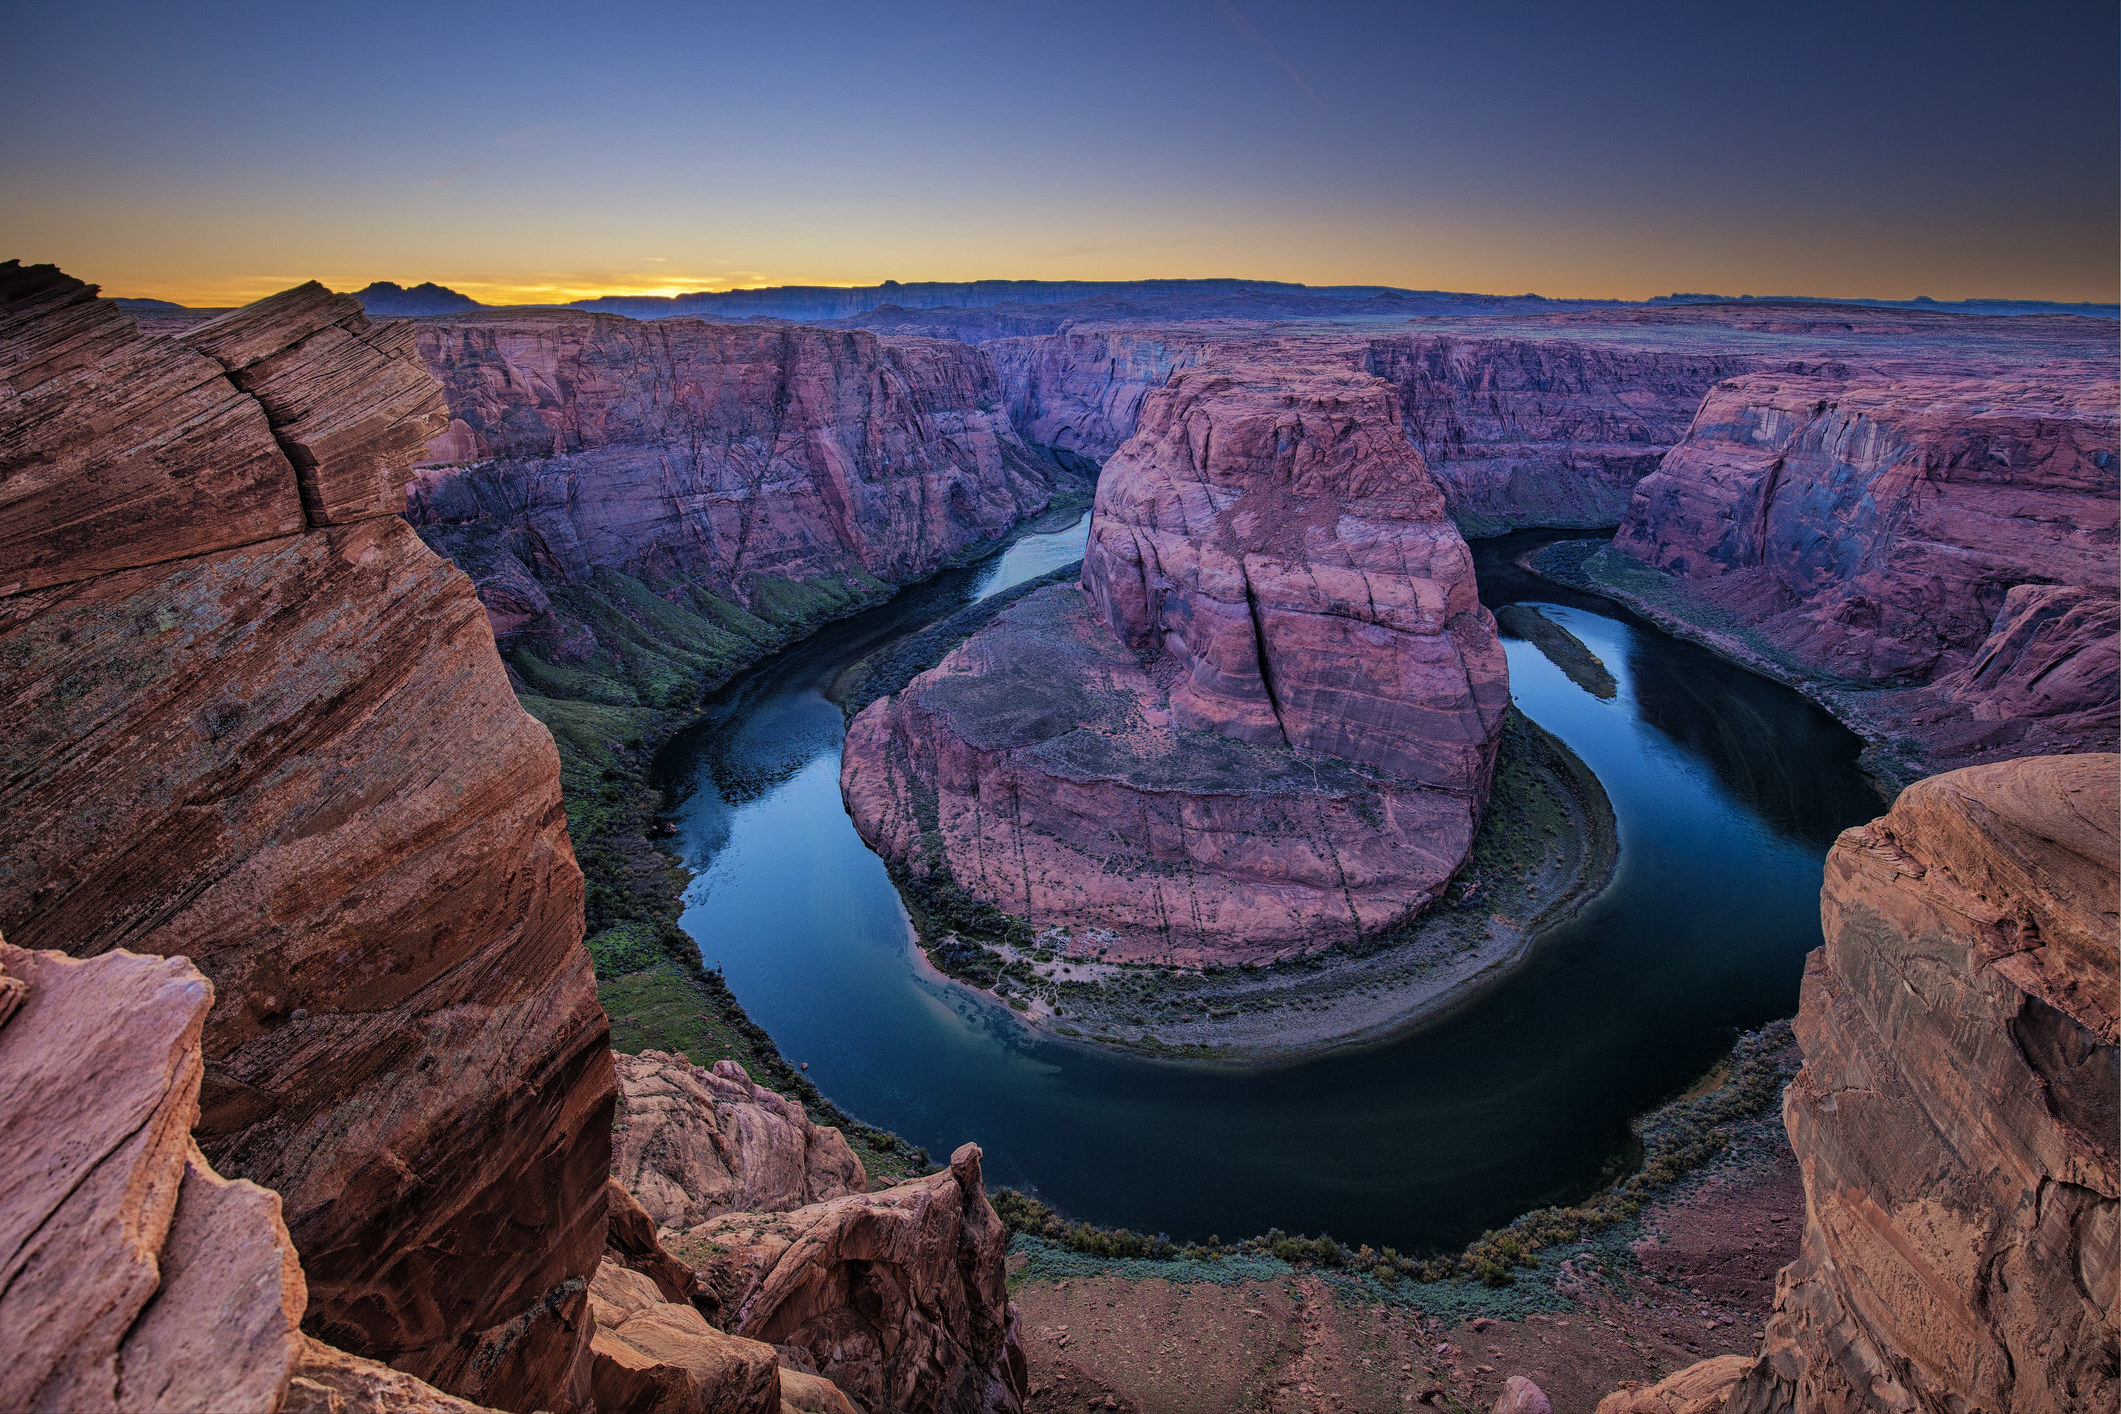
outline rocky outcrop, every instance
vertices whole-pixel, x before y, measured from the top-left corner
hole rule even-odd
[[[277,1414],[489,1414],[488,1407],[456,1398],[387,1365],[343,1352],[309,1338],[295,1376],[291,1379]]]
[[[776,1212],[867,1190],[863,1166],[837,1129],[814,1124],[799,1104],[753,1083],[737,1061],[719,1060],[710,1071],[679,1057],[652,1050],[636,1055],[614,1055],[623,1102],[614,1133],[614,1177],[661,1227],[690,1228],[731,1209]]]
[[[1653,1384],[1638,1386],[1629,1384],[1600,1400],[1595,1414],[1723,1414],[1731,1390],[1746,1376],[1754,1361],[1743,1355],[1724,1355],[1691,1365]]]
[[[1188,963],[1283,956],[1396,924],[1435,897],[1471,847],[1507,705],[1506,667],[1492,618],[1477,602],[1470,556],[1419,458],[1404,440],[1390,387],[1344,367],[1294,368],[1219,362],[1181,373],[1151,397],[1140,433],[1105,467],[1079,596],[1061,587],[1024,598],[897,696],[867,708],[850,727],[841,786],[863,837],[915,880],[945,880],[987,905],[1087,937],[1114,955]]]
[[[590,1301],[597,1328],[593,1341],[593,1385],[598,1408],[653,1414],[780,1414],[781,1396],[776,1353],[771,1345],[732,1336],[712,1327],[694,1306],[665,1301],[654,1283],[640,1274],[606,1262],[590,1286]]]
[[[1626,514],[1635,485],[1685,433],[1704,394],[1714,383],[1758,367],[1758,354],[1630,347],[1578,339],[1404,334],[1368,342],[1366,367],[1398,390],[1405,431],[1443,491],[1454,518],[1469,534],[1535,526],[1592,527],[1616,524]]]
[[[421,427],[435,390],[408,390],[397,348],[339,300],[306,287],[193,329],[189,346],[132,335],[78,281],[17,267],[0,286],[7,378],[0,433],[11,454],[4,501],[42,568],[0,598],[0,716],[20,727],[0,738],[0,924],[17,943],[94,957],[116,948],[193,959],[220,999],[205,1022],[198,1143],[217,1169],[275,1189],[308,1278],[307,1330],[492,1405],[570,1409],[586,1400],[586,1281],[601,1254],[612,1074],[581,930],[581,882],[567,838],[552,739],[516,706],[471,586],[374,500],[406,477],[404,420]],[[88,546],[62,532],[83,498],[144,487]],[[281,514],[246,520],[241,508],[275,476]],[[478,752],[437,752],[442,737],[480,742]],[[141,369],[182,367],[173,384],[138,376]],[[16,465],[43,483],[18,495]]]
[[[2113,983],[2121,962],[2121,756],[2093,754],[2025,759],[1953,772],[1910,786],[1883,818],[1843,834],[1830,853],[1821,904],[1827,944],[1809,959],[1797,1027],[1806,1065],[1785,1096],[1784,1115],[1804,1179],[1808,1218],[1799,1258],[1783,1272],[1761,1354],[1716,1408],[1732,1414],[1905,1414],[1984,1409],[2056,1414],[2121,1406],[2121,1095],[2121,1025]],[[1646,1414],[1696,1405],[1646,1403],[1646,1391],[1600,1408]],[[1733,1372],[1695,1370],[1705,1392]]]
[[[1117,331],[1030,338],[990,339],[980,349],[992,360],[1006,393],[1008,414],[1014,426],[1028,441],[1072,453],[1101,464],[1135,433],[1145,399],[1177,370],[1197,364],[1211,346],[1204,337],[1171,331]]]
[[[1893,711],[1934,760],[2111,747],[2121,726],[2121,672],[2114,576],[2121,498],[2121,446],[2111,362],[2064,360],[1980,377],[1931,370],[1752,375],[1716,386],[1683,440],[1639,486],[1614,548],[1675,577],[1691,595],[1758,635],[1797,670],[1847,688],[1925,688]]]
[[[514,311],[421,322],[419,351],[448,391],[450,426],[430,447],[435,466],[413,488],[408,514],[428,541],[475,577],[505,642],[522,638],[549,661],[586,662],[624,647],[599,643],[596,616],[555,591],[596,589],[601,575],[618,574],[714,621],[740,605],[769,614],[787,581],[868,593],[925,576],[1045,508],[1058,486],[1083,483],[1027,447],[1011,427],[991,364],[963,344],[804,328],[712,325],[685,318],[648,323],[580,312]]]
[[[873,1193],[852,1194],[778,1215],[734,1213],[695,1228],[672,1243],[673,1250],[699,1267],[709,1315],[729,1334],[801,1351],[815,1370],[870,1410],[891,1414],[1017,1414],[1026,1396],[1025,1368],[1006,1286],[1007,1231],[985,1195],[977,1145],[960,1146],[945,1171]]]

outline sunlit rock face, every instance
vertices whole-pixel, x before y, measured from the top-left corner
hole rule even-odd
[[[353,300],[306,285],[168,338],[142,336],[123,312],[55,269],[0,266],[0,438],[17,470],[0,487],[0,534],[28,571],[0,590],[0,776],[0,925],[13,943],[91,957],[117,949],[191,959],[212,983],[196,1134],[215,1170],[277,1190],[308,1281],[307,1331],[491,1405],[569,1410],[587,1399],[586,1281],[602,1248],[613,1073],[582,934],[582,884],[567,835],[552,738],[517,706],[471,582],[429,551],[396,513],[417,449],[444,426],[443,398],[401,334],[370,325]]]
[[[874,847],[916,879],[946,879],[978,899],[1039,924],[1098,934],[1109,953],[1190,962],[1286,955],[1391,925],[1432,900],[1466,854],[1481,812],[1507,701],[1506,668],[1491,616],[1477,602],[1470,556],[1420,458],[1404,440],[1392,388],[1337,358],[1292,362],[1270,349],[1251,361],[1228,356],[1179,374],[1147,400],[1138,433],[1105,466],[1081,583],[1027,596],[897,696],[868,707],[851,726],[841,783],[855,822]]]
[[[2112,746],[2121,717],[2121,612],[2116,612],[2115,563],[2121,540],[2121,442],[2112,362],[2058,360],[1981,375],[1945,368],[1750,374],[1711,389],[1685,438],[1638,487],[1615,547],[1672,575],[1810,670],[1848,686],[1927,688],[1896,709],[1902,725],[1938,760]]]

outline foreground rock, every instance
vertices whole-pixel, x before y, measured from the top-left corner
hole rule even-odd
[[[1841,836],[1828,860],[1823,910],[1827,944],[1809,960],[1797,1028],[1807,1063],[1785,1098],[1785,1119],[1804,1174],[1808,1218],[1800,1257],[1784,1271],[1760,1356],[1743,1371],[1697,1369],[1666,1383],[1665,1405],[1615,1397],[1605,1414],[1664,1414],[1677,1388],[1730,1384],[1727,1399],[1704,1406],[1737,1414],[1797,1410],[1827,1414],[1965,1408],[2068,1412],[2121,1407],[2121,1164],[2116,1142],[2121,1033],[2114,991],[2121,917],[2121,757],[2098,754],[2028,759],[1948,773],[1908,788],[1885,817]]]
[[[307,287],[191,329],[188,347],[139,335],[89,288],[48,269],[0,268],[0,442],[43,489],[2,496],[13,542],[35,547],[36,579],[0,589],[0,717],[21,727],[0,736],[0,925],[16,943],[93,957],[116,948],[193,959],[219,997],[205,1023],[198,1142],[216,1169],[275,1189],[308,1278],[307,1330],[493,1405],[566,1411],[587,1400],[586,1282],[602,1251],[612,1072],[582,935],[581,879],[568,841],[551,738],[517,707],[471,584],[423,546],[386,504],[409,473],[405,421],[419,434],[442,404],[432,383],[408,392],[405,363],[346,300]],[[80,496],[111,496],[116,508],[85,541],[66,528]],[[140,372],[174,367],[175,383]]]
[[[614,1055],[623,1102],[614,1137],[614,1177],[661,1227],[690,1228],[732,1208],[773,1213],[867,1190],[867,1178],[860,1162],[837,1129],[814,1124],[799,1104],[752,1083],[739,1063],[724,1059],[709,1070],[653,1049],[636,1056]]]
[[[1980,377],[1943,370],[1756,374],[1721,384],[1709,394],[1685,439],[1639,487],[1613,548],[1671,576],[1703,605],[1758,638],[1770,657],[1833,688],[1918,688],[1881,709],[1887,728],[1914,738],[1933,765],[1995,756],[2111,747],[2121,726],[2121,624],[2112,572],[2121,534],[2121,429],[2111,361],[2062,361]]]
[[[698,1267],[705,1291],[699,1300],[718,1325],[734,1336],[800,1350],[818,1373],[870,1410],[930,1414],[1012,1414],[1022,1408],[1027,1380],[1006,1285],[1007,1231],[984,1194],[978,1147],[967,1144],[954,1153],[948,1170],[874,1193],[854,1194],[780,1214],[732,1213],[695,1228],[671,1243],[676,1254]]]
[[[1105,468],[1079,596],[1064,586],[1026,597],[897,696],[867,708],[850,727],[841,786],[863,837],[918,884],[945,884],[988,906],[1092,936],[1113,955],[1187,962],[1278,956],[1343,940],[1398,922],[1431,900],[1465,857],[1482,809],[1507,701],[1506,666],[1492,617],[1478,603],[1469,555],[1421,461],[1400,435],[1398,407],[1386,384],[1342,367],[1302,370],[1219,362],[1183,372],[1150,399],[1141,432]]]

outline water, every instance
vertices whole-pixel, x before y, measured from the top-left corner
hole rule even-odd
[[[1253,1235],[1275,1226],[1415,1252],[1452,1247],[1532,1207],[1585,1197],[1628,1155],[1628,1118],[1683,1089],[1743,1030],[1794,1011],[1803,955],[1818,943],[1821,860],[1837,831],[1883,808],[1854,763],[1860,742],[1803,698],[1662,634],[1611,605],[1515,570],[1512,557],[1548,537],[1529,535],[1475,545],[1486,603],[1535,602],[1602,658],[1621,686],[1610,702],[1584,693],[1526,642],[1506,642],[1517,705],[1581,754],[1607,787],[1619,821],[1620,855],[1613,886],[1495,989],[1444,1022],[1386,1042],[1269,1068],[1238,1069],[1140,1059],[1031,1039],[1002,1008],[976,1001],[925,969],[884,868],[855,835],[837,792],[842,716],[819,690],[841,667],[892,637],[1081,555],[1086,527],[1025,539],[983,568],[952,572],[775,658],[724,691],[659,764],[688,793],[678,815],[682,853],[697,873],[682,922],[755,1019],[846,1110],[943,1155],[968,1138],[983,1145],[989,1181],[1026,1188],[1073,1216],[1184,1240]]]

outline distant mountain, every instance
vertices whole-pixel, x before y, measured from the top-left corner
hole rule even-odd
[[[155,299],[120,297],[113,301],[119,308],[136,312],[152,310],[179,310],[187,307],[175,302]]]
[[[355,297],[360,300],[367,314],[377,318],[406,318],[463,312],[484,307],[467,296],[438,284],[426,282],[407,289],[393,282],[378,281],[357,292]]]
[[[1905,300],[1833,297],[1728,295],[1676,293],[1647,300],[1650,305],[1745,303],[1852,305],[1982,315],[2069,314],[2103,318],[2121,318],[2121,305],[2110,304],[1976,298],[1941,301],[1924,295]]]

